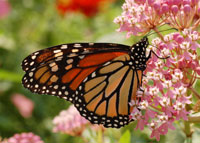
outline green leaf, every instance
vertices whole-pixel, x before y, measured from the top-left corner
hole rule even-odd
[[[131,135],[129,130],[125,131],[127,132],[124,132],[119,141],[119,143],[130,143],[131,141]]]
[[[11,72],[6,70],[0,69],[0,80],[4,80],[14,82],[21,82],[21,79],[23,77],[19,74]]]
[[[174,124],[174,125],[176,128],[176,130],[169,130],[169,131],[165,136],[166,138],[165,143],[184,143],[185,139],[185,137],[184,133],[180,128],[178,125]]]

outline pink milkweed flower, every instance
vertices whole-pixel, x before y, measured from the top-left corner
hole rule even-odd
[[[13,96],[12,94],[11,100],[14,105],[15,105],[19,112],[24,118],[28,118],[32,116],[32,114],[34,107],[34,103],[32,102],[33,101],[23,95],[19,94],[14,94]]]
[[[167,20],[170,24],[173,27],[182,30],[186,28],[192,27],[190,28],[194,29],[198,26],[200,22],[199,17],[200,15],[198,11],[199,11],[199,0],[189,1],[191,0],[186,1],[182,1],[176,2],[178,1],[165,0],[167,1],[163,2],[169,6],[169,10],[168,13],[166,13]]]
[[[187,104],[191,104],[192,95],[187,95],[188,91],[196,80],[195,78],[198,73],[198,67],[200,66],[197,57],[196,59],[197,53],[191,45],[192,42],[197,42],[191,40],[190,34],[181,37],[179,33],[174,33],[165,36],[167,37],[162,39],[157,38],[152,41],[158,47],[165,49],[170,48],[169,53],[170,57],[164,61],[158,58],[154,58],[155,55],[152,55],[152,57],[148,62],[146,70],[143,72],[148,76],[143,78],[144,80],[143,84],[144,92],[142,97],[140,101],[135,101],[136,105],[133,107],[143,110],[138,112],[134,111],[131,114],[130,118],[138,121],[137,124],[136,129],[143,130],[145,126],[149,126],[152,132],[150,137],[154,137],[158,140],[160,139],[160,135],[164,135],[168,133],[168,129],[174,129],[173,125],[174,121],[182,119],[186,121],[188,120],[188,116],[190,112],[186,108]],[[153,49],[157,54],[158,52],[162,58],[162,54],[160,50]],[[195,45],[195,49],[200,48],[200,45]],[[168,45],[164,46],[162,45],[168,42]],[[189,74],[191,70],[193,74]],[[181,41],[177,38],[180,37]],[[188,33],[191,33],[190,29]],[[192,33],[196,33],[194,30]],[[187,52],[187,56],[184,54]]]
[[[14,136],[4,140],[2,143],[44,143],[39,136],[36,135],[30,132],[31,133],[27,133],[15,134]]]
[[[141,118],[142,117],[141,110],[140,112],[137,108],[133,108],[133,112],[130,114],[130,118],[136,120]]]
[[[165,23],[170,23],[170,25],[174,28],[181,30],[191,27],[191,29],[194,29],[198,27],[200,23],[200,9],[199,4],[200,6],[200,1],[198,0],[194,2],[195,1],[187,1],[189,2],[178,0],[145,0],[141,1],[131,0],[126,0],[122,7],[123,11],[122,14],[114,19],[114,23],[120,24],[120,28],[117,30],[121,32],[123,31],[127,31],[127,37],[130,37],[132,35],[142,35],[148,32],[153,29],[155,30],[156,28]]]
[[[157,26],[161,25],[165,22],[161,20],[162,18],[162,13],[164,13],[168,11],[168,7],[165,6],[161,9],[163,9],[163,12],[160,8],[162,0],[160,1],[143,0],[143,1],[126,0],[122,7],[123,11],[122,15],[114,19],[114,22],[120,25],[120,29],[119,27],[118,31],[127,31],[127,37],[129,37],[132,35],[140,35],[148,32],[152,29],[153,29]]]
[[[143,85],[144,93],[140,95],[140,100],[136,101],[131,101],[130,106],[133,106],[134,109],[130,117],[132,119],[137,120],[137,124],[136,129],[141,129],[142,131],[146,125],[152,130],[151,136],[159,140],[161,135],[166,135],[169,129],[174,129],[173,124],[176,120],[182,119],[186,121],[191,118],[187,118],[192,111],[187,105],[192,103],[194,94],[199,98],[200,96],[193,88],[200,74],[200,69],[199,56],[197,53],[200,47],[198,40],[200,40],[199,28],[200,22],[200,0],[194,0],[144,0],[140,1],[136,0],[126,0],[122,7],[123,11],[121,15],[115,18],[114,22],[120,25],[119,32],[127,31],[127,37],[134,35],[144,35],[151,30],[157,31],[158,36],[151,41],[151,45],[147,49],[147,56],[151,49],[158,55],[156,57],[153,53],[147,63],[147,67],[144,73],[147,77],[143,77]],[[178,32],[171,33],[163,36],[157,28],[164,23],[169,23],[170,28],[176,28]],[[164,60],[157,57],[169,57]],[[136,109],[140,109],[142,111],[136,110]]]
[[[11,9],[10,3],[6,0],[0,0],[0,19],[5,17],[10,13]]]
[[[60,132],[68,134],[74,136],[80,136],[86,127],[89,123],[89,121],[88,121],[80,115],[76,108],[72,105],[66,110],[64,110],[60,112],[60,114],[53,119],[54,128],[53,129],[54,132]]]

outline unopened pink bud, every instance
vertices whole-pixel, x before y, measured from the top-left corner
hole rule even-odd
[[[183,0],[183,5],[190,4],[190,0]]]
[[[200,15],[200,6],[197,11],[197,15]]]
[[[173,4],[173,0],[168,0],[165,2],[168,6],[172,6]]]
[[[171,10],[173,14],[177,14],[179,9],[178,10],[178,6],[177,5],[173,5],[171,8]]]
[[[171,80],[172,79],[172,75],[169,73],[165,73],[167,74],[164,74],[165,79],[167,80]]]
[[[139,4],[143,4],[147,1],[145,0],[134,0],[134,2]]]
[[[175,41],[180,34],[177,32],[175,33],[173,33],[173,38]]]
[[[196,70],[197,74],[200,75],[200,67],[197,67]]]
[[[180,35],[178,36],[177,36],[176,40],[179,44],[183,42],[184,40],[184,38]]]
[[[173,5],[180,5],[182,1],[183,0],[173,0]]]
[[[184,8],[183,9],[186,14],[190,13],[191,9],[191,8],[189,4],[184,5]]]
[[[191,61],[189,65],[190,68],[195,69],[197,67],[197,63],[195,61]]]
[[[162,13],[167,13],[169,10],[169,6],[167,4],[163,4],[162,7]]]
[[[155,2],[153,5],[153,6],[156,11],[160,10],[161,5],[160,4],[159,2]]]
[[[198,4],[199,0],[191,0],[191,4],[194,5]]]
[[[148,0],[148,4],[151,6],[153,6],[153,5],[155,1],[156,0]]]

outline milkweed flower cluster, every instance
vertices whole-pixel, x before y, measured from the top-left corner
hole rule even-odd
[[[194,96],[198,99],[200,99],[200,95],[193,88],[200,74],[199,56],[197,51],[200,47],[197,41],[200,40],[200,36],[197,28],[200,20],[199,14],[200,14],[200,0],[141,0],[143,1],[135,0],[126,0],[125,4],[122,6],[123,12],[121,16],[117,17],[114,22],[120,25],[119,31],[127,31],[128,38],[131,35],[144,35],[152,29],[158,32],[159,37],[152,40],[148,50],[155,51],[156,55],[152,54],[150,59],[148,61],[146,70],[144,72],[143,83],[144,93],[138,92],[138,96],[141,96],[141,101],[137,102],[133,101],[130,105],[138,106],[134,108],[130,116],[131,119],[137,120],[137,124],[136,129],[143,130],[145,126],[150,128],[151,132],[151,137],[154,137],[158,140],[160,140],[160,135],[166,135],[169,129],[175,130],[173,123],[178,120],[183,119],[184,121],[188,121],[191,114],[200,110],[200,108],[196,105],[192,107]],[[170,27],[178,29],[178,32],[171,33],[164,36],[156,29],[164,23],[168,23]],[[164,60],[157,57],[169,57]],[[190,136],[187,133],[186,136]]]
[[[14,136],[7,139],[1,142],[2,143],[44,143],[39,136],[36,135],[30,132],[31,133],[27,133],[15,134]]]
[[[123,11],[122,15],[115,18],[114,22],[120,25],[120,28],[117,30],[121,32],[123,31],[127,31],[127,37],[130,37],[132,35],[140,35],[144,34],[148,32],[152,29],[154,29],[164,23],[170,23],[171,26],[180,30],[182,30],[189,27],[194,29],[199,25],[200,21],[199,19],[200,15],[200,9],[199,4],[200,6],[199,0],[126,0],[122,7]]]
[[[80,136],[86,127],[89,123],[86,119],[81,116],[77,110],[72,104],[67,110],[64,110],[60,112],[60,114],[53,119],[54,128],[53,129],[54,132],[60,132],[74,136]]]
[[[168,128],[175,129],[172,124],[176,120],[182,119],[187,121],[189,112],[187,109],[187,104],[191,104],[192,94],[188,94],[188,92],[193,86],[197,78],[196,78],[200,73],[199,71],[200,67],[197,54],[196,49],[200,47],[196,41],[200,37],[196,31],[187,30],[185,29],[182,34],[178,33],[174,33],[170,34],[164,36],[164,41],[158,38],[151,40],[154,47],[159,47],[160,51],[157,49],[157,55],[166,57],[167,55],[171,56],[164,62],[160,59],[158,59],[154,54],[148,63],[148,66],[145,72],[146,76],[143,81],[143,85],[145,89],[145,94],[142,98],[143,101],[140,103],[139,108],[143,107],[143,102],[147,102],[146,110],[145,115],[140,117],[139,122],[145,122],[145,124],[138,125],[138,128],[142,129],[144,125],[150,126],[152,131],[152,137],[155,136],[159,141],[159,136],[167,133]],[[148,122],[151,117],[155,118],[149,122]],[[196,39],[191,39],[195,34]],[[159,112],[155,112],[156,109]],[[151,48],[156,51],[153,47]],[[148,113],[151,112],[151,114]]]

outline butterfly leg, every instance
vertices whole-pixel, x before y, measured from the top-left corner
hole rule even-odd
[[[148,61],[151,57],[152,52],[157,58],[162,59],[167,59],[171,56],[164,57],[160,57],[152,50],[150,50],[150,52],[148,56],[146,57],[146,61]]]

